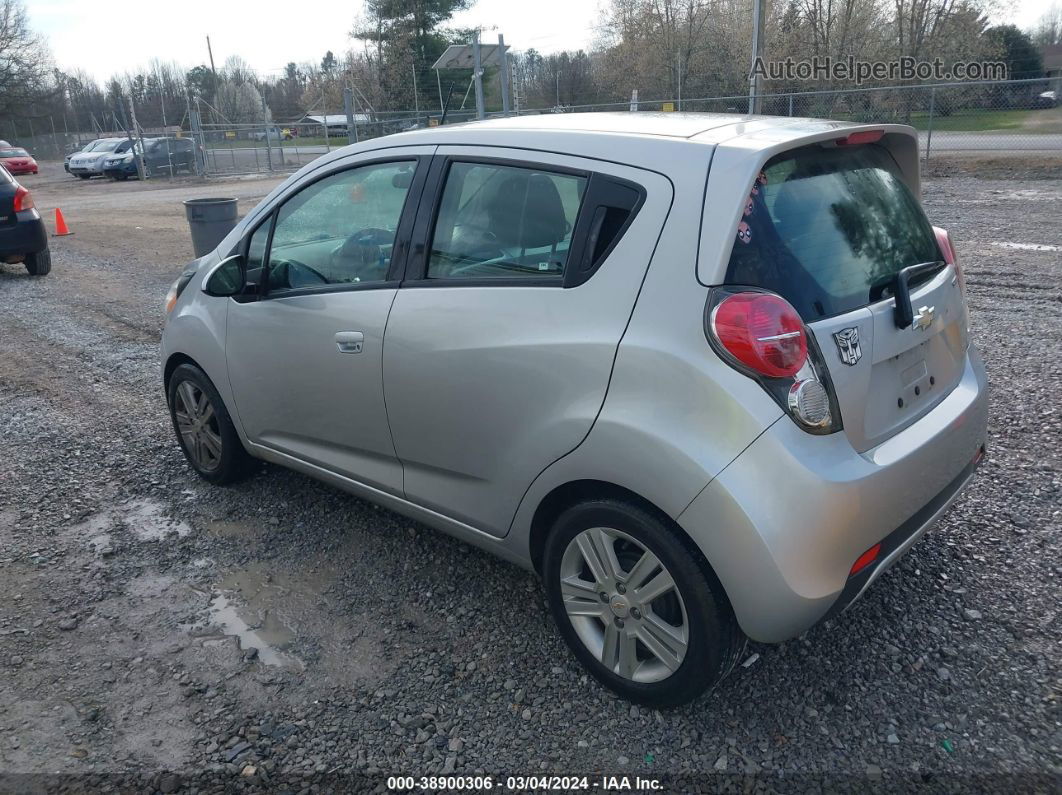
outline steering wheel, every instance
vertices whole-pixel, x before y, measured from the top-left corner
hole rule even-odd
[[[330,280],[317,270],[297,260],[285,258],[270,268],[271,282],[273,273],[283,269],[285,286],[289,288],[296,288],[308,286],[312,286],[316,283],[329,284]],[[309,283],[302,283],[304,276],[309,278]]]
[[[356,232],[348,237],[332,251],[330,261],[333,268],[338,272],[350,272],[353,268],[357,273],[357,280],[383,278],[382,274],[372,272],[386,270],[387,265],[383,252],[383,246],[390,244],[394,240],[395,232],[384,228],[368,227]]]

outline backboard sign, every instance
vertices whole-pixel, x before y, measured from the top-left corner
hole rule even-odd
[[[436,69],[474,69],[473,46],[456,44],[449,46],[431,68]],[[480,44],[481,64],[485,66],[501,66],[502,47],[497,44]],[[511,49],[507,44],[505,50]]]

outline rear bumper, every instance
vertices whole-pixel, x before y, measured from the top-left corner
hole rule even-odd
[[[983,364],[971,346],[959,385],[927,415],[879,446],[860,454],[852,448],[843,432],[821,437],[805,434],[785,417],[774,424],[702,491],[677,519],[710,560],[730,599],[744,632],[756,641],[777,642],[793,637],[827,616],[842,611],[911,546],[960,493],[980,459],[985,444],[987,421],[987,384]],[[848,577],[855,559],[879,542],[883,546],[873,564],[854,576]]]
[[[40,252],[47,248],[48,242],[47,231],[39,213],[35,210],[25,210],[17,214],[18,218],[17,223],[10,225],[0,225],[0,257],[30,254]]]

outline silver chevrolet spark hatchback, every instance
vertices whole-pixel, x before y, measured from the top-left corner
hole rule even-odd
[[[273,190],[211,254],[193,263],[169,292],[162,352],[166,393],[177,438],[194,470],[213,484],[233,481],[253,456],[301,471],[492,551],[541,574],[558,628],[577,658],[601,681],[633,701],[672,706],[692,699],[728,673],[748,638],[779,642],[846,608],[924,532],[960,492],[984,454],[987,386],[981,358],[969,343],[963,277],[946,232],[930,225],[919,203],[917,140],[911,127],[695,114],[623,113],[522,117],[407,133],[362,143],[319,158]]]

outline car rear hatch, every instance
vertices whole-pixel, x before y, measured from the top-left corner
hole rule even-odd
[[[725,277],[726,284],[754,286],[778,293],[795,307],[814,336],[832,382],[844,431],[855,449],[862,452],[876,446],[926,414],[957,385],[962,376],[968,340],[964,299],[958,270],[945,259],[934,232],[909,184],[880,133],[846,138],[834,138],[783,151],[768,159],[757,177],[744,208]]]

